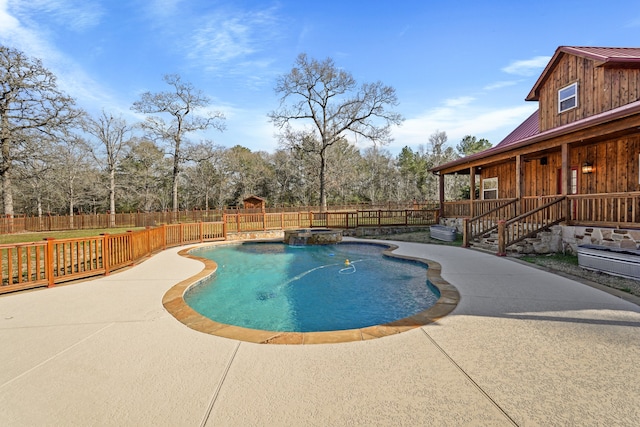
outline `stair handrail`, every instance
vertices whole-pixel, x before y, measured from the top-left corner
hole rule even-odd
[[[484,213],[468,219],[465,218],[463,227],[464,231],[463,240],[463,246],[468,248],[470,240],[471,240],[481,235],[497,229],[497,222],[489,227],[483,228],[481,227],[483,218],[488,217],[492,214],[513,204],[514,212],[516,204],[520,200],[517,198],[513,198],[501,205],[491,209]],[[476,232],[474,233],[471,232],[473,223],[477,223]]]
[[[527,238],[531,237],[544,230],[565,220],[566,218],[565,204],[563,202],[567,199],[567,195],[557,197],[557,198],[539,207],[508,220],[499,222],[498,227],[498,255],[506,256],[506,248]],[[533,217],[543,211],[548,211],[550,215],[542,221],[537,223],[524,221],[523,220]],[[528,227],[526,233],[516,233],[510,232],[513,228],[513,224],[523,224],[536,225],[536,227]],[[550,208],[560,205],[559,215],[553,215],[558,212]]]

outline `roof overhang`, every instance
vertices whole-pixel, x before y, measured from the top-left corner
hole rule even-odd
[[[542,132],[506,146],[496,146],[487,150],[446,163],[430,169],[431,173],[438,174],[460,173],[464,169],[468,169],[472,167],[483,166],[495,162],[498,157],[504,158],[504,154],[511,152],[515,153],[529,146],[582,131],[578,142],[587,138],[600,137],[604,135],[591,135],[584,131],[594,127],[637,116],[637,123],[621,123],[634,133],[640,132],[640,100],[618,108]],[[620,132],[620,130],[612,129],[606,132]],[[548,147],[540,148],[548,150]]]
[[[615,68],[640,68],[640,49],[636,48],[606,48],[559,46],[556,50],[554,54],[525,99],[527,101],[539,101],[539,89],[547,79],[549,75],[561,59],[563,55],[568,54],[586,58],[593,60],[596,67]]]

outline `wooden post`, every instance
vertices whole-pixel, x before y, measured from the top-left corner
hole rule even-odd
[[[261,213],[263,220],[263,231],[266,231],[267,227],[266,222],[266,213],[264,211]]]
[[[150,256],[151,254],[152,249],[151,248],[151,227],[147,226],[145,227],[146,239],[146,250],[147,256]]]
[[[167,246],[167,228],[166,223],[163,223],[162,226],[162,250],[166,250]]]
[[[110,236],[106,233],[102,235],[102,254],[103,266],[105,270],[105,276],[109,276],[110,262],[110,244],[111,240],[107,237]]]
[[[45,255],[45,272],[47,280],[48,287],[52,287],[55,285],[54,270],[54,240],[56,239],[50,237],[44,239],[47,243]]]
[[[309,214],[309,227],[312,228],[313,226],[313,212],[310,211]]]
[[[569,147],[567,143],[563,143],[561,147],[561,188],[562,196],[565,196],[564,204],[564,208],[566,216],[566,221],[569,222],[571,221],[570,201],[567,196],[569,192],[571,181],[571,177],[569,161]]]
[[[439,177],[439,201],[440,205],[439,210],[439,214],[440,218],[444,218],[445,216],[444,208],[445,194],[445,185],[444,174],[440,172]]]
[[[475,199],[476,201],[475,194],[475,167],[471,167],[470,170],[470,183],[469,181],[470,189],[470,216],[471,218],[475,217]]]
[[[506,256],[506,233],[505,220],[499,220],[498,223],[498,250],[497,255],[500,256]]]
[[[129,255],[130,265],[134,265],[134,250],[133,246],[134,244],[133,231],[129,230],[127,230],[127,234],[128,250]]]
[[[202,219],[200,219],[200,225],[199,229],[200,233],[200,243],[203,243],[204,241],[204,222],[203,224]]]
[[[523,196],[523,182],[524,184],[523,176],[522,157],[519,153],[515,158],[516,166],[516,181],[515,196],[518,201],[516,204],[516,211],[515,215],[517,216],[524,212],[523,203],[524,203]]]
[[[227,214],[225,213],[224,212],[222,217],[223,223],[223,236],[224,240],[227,240]]]
[[[467,248],[469,247],[469,236],[470,232],[469,227],[469,218],[463,218],[463,242],[462,247]]]

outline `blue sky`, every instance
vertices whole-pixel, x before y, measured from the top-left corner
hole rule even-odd
[[[428,137],[437,130],[446,132],[453,147],[467,134],[488,139],[495,145],[536,109],[537,105],[523,100],[559,45],[640,47],[640,9],[635,1],[502,1],[366,0],[282,1],[214,0],[0,0],[0,43],[39,58],[58,76],[60,87],[77,100],[80,107],[95,115],[104,110],[121,115],[133,122],[142,119],[129,109],[143,91],[157,92],[170,89],[162,80],[163,74],[176,73],[212,98],[211,109],[225,113],[227,131],[195,136],[229,148],[235,145],[272,152],[277,148],[275,129],[266,117],[280,102],[273,89],[278,76],[289,72],[298,53],[304,52],[316,59],[334,58],[336,65],[352,73],[359,83],[380,81],[396,88],[400,103],[396,110],[406,118],[402,126],[393,129],[394,140],[387,148],[396,155],[403,146],[428,145]]]

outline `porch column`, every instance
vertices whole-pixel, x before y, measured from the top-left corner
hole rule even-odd
[[[561,195],[565,196],[568,194],[568,190],[570,185],[569,162],[568,144],[564,143],[561,147]]]
[[[571,179],[569,157],[569,147],[568,143],[564,143],[561,147],[561,195],[567,197],[571,183]],[[564,208],[566,220],[570,220],[570,203],[568,199],[565,199],[564,203]]]
[[[475,184],[475,167],[471,166],[473,167],[470,167],[470,184],[469,182],[470,190],[470,216],[471,218],[475,217],[475,189],[476,191]]]
[[[515,190],[515,196],[518,200],[516,207],[516,216],[520,215],[524,211],[523,206],[524,200],[522,199],[524,191],[523,190],[523,182],[524,184],[523,175],[523,164],[522,157],[519,153],[515,158],[516,166],[515,177],[516,181]]]
[[[444,216],[445,188],[444,173],[440,172],[439,175],[439,204],[440,202],[439,218],[443,218]]]

